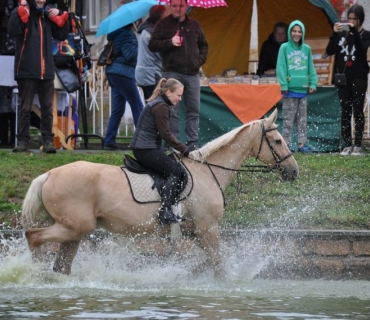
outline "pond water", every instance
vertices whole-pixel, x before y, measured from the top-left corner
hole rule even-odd
[[[52,259],[42,263],[33,263],[24,239],[15,239],[11,241],[1,241],[7,249],[0,252],[0,318],[11,319],[53,319],[57,318],[70,319],[352,319],[370,319],[370,281],[321,281],[264,280],[253,278],[270,257],[258,254],[258,248],[244,250],[223,245],[222,251],[226,267],[226,276],[224,280],[214,279],[212,272],[207,272],[195,277],[190,271],[202,257],[199,253],[193,253],[185,257],[175,254],[164,257],[157,257],[139,254],[126,239],[106,238],[93,248],[87,244],[80,249],[74,262],[71,276],[65,276],[52,272]]]

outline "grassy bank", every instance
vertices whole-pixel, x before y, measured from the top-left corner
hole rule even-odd
[[[277,173],[244,173],[240,184],[242,188],[241,192],[232,200],[238,187],[236,179],[226,192],[226,200],[231,200],[226,207],[222,227],[259,228],[294,228],[317,229],[370,229],[370,155],[362,157],[341,157],[337,154],[322,154],[304,155],[296,154],[295,156],[300,168],[300,176],[295,182],[282,182]],[[21,204],[32,179],[51,168],[75,161],[80,160],[117,165],[123,164],[123,152],[101,152],[95,153],[60,152],[55,155],[37,154],[26,155],[10,153],[6,151],[0,151],[0,225],[11,227],[16,227],[21,208]],[[253,159],[249,159],[246,164],[258,164]]]

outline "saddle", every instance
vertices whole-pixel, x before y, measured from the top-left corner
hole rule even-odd
[[[158,173],[151,169],[147,167],[146,167],[140,163],[134,158],[131,156],[125,153],[124,164],[128,170],[134,173],[139,174],[147,174],[153,179],[154,183],[152,186],[152,189],[156,188],[158,192],[160,191],[165,181],[165,178]]]
[[[124,161],[124,166],[121,166],[121,169],[125,174],[128,180],[134,200],[139,203],[160,202],[161,200],[160,191],[166,180],[164,177],[157,172],[143,165],[130,155],[125,154]],[[188,182],[180,196],[180,200],[182,200],[189,196],[193,186],[193,180],[191,174],[185,165],[181,161],[181,164],[187,173],[188,177]],[[169,155],[176,161],[179,162],[179,158],[173,153]]]

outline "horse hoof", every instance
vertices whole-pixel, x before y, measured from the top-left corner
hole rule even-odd
[[[71,270],[68,268],[66,268],[62,267],[62,268],[54,266],[53,268],[53,272],[65,275],[69,275],[71,274]]]

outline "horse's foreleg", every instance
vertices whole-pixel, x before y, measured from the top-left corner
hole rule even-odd
[[[208,258],[206,264],[209,265],[209,262],[213,268],[216,277],[223,278],[225,274],[225,272],[220,253],[220,232],[218,226],[217,227],[209,228],[208,230],[204,230],[196,232],[196,235],[198,239],[200,247],[206,252]],[[200,268],[205,268],[204,263]]]
[[[80,241],[68,241],[70,242],[61,243],[60,246],[59,250],[57,254],[53,268],[53,271],[56,272],[68,275],[72,272],[71,271],[72,263],[77,252],[79,247]]]

